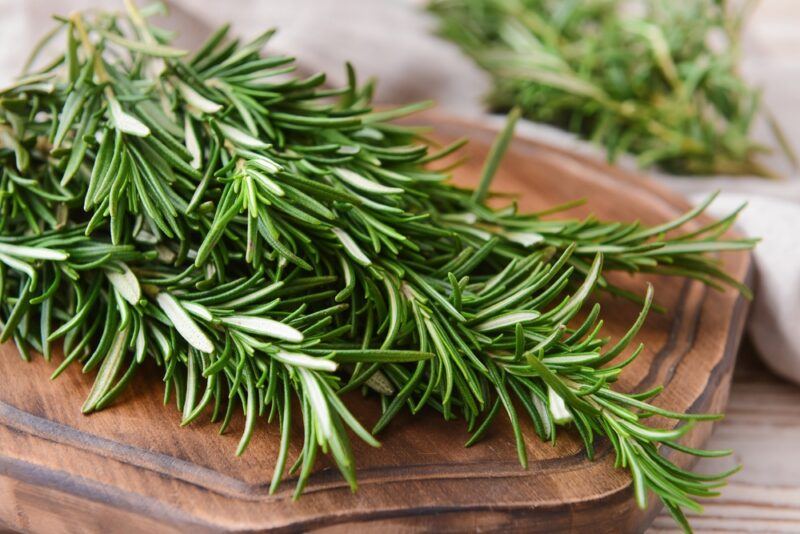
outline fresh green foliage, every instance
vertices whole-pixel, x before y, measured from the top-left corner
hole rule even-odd
[[[357,487],[349,433],[377,447],[374,435],[402,410],[436,409],[447,419],[463,417],[477,441],[502,409],[512,422],[522,464],[527,463],[521,421],[528,416],[541,439],[555,440],[557,425],[573,423],[591,456],[596,439],[605,435],[615,448],[619,465],[630,469],[641,506],[649,488],[683,521],[682,507],[697,508],[693,497],[710,495],[720,479],[684,472],[658,454],[659,444],[684,450],[677,441],[691,425],[658,430],[644,424],[651,414],[688,422],[717,416],[668,413],[646,402],[659,391],[631,394],[611,389],[616,378],[642,347],[619,360],[643,322],[653,295],[645,295],[642,314],[625,337],[611,346],[601,335],[601,307],[590,302],[596,286],[611,288],[602,275],[608,269],[685,275],[713,284],[732,283],[707,253],[750,248],[753,241],[721,238],[734,216],[699,230],[681,231],[705,206],[661,227],[587,220],[555,220],[518,212],[514,204],[492,209],[483,201],[512,128],[500,137],[477,193],[451,185],[440,161],[463,143],[434,150],[418,129],[389,122],[423,106],[375,112],[369,107],[373,85],[358,86],[353,69],[347,87],[326,89],[324,75],[296,78],[291,58],[259,54],[273,31],[248,42],[230,41],[224,26],[193,56],[169,46],[169,34],[147,22],[153,8],[140,11],[128,1],[126,15],[96,12],[57,18],[59,28],[46,39],[65,38],[63,54],[0,91],[0,312],[3,340],[15,340],[22,357],[65,355],[55,374],[74,364],[97,376],[82,410],[87,413],[109,406],[143,364],[163,369],[167,400],[173,397],[187,425],[203,416],[220,421],[224,432],[235,412],[244,412],[245,429],[237,452],[241,455],[261,421],[280,423],[282,438],[271,490],[275,491],[286,470],[299,473],[296,494],[301,494],[320,451],[330,454],[351,486]],[[354,418],[339,395],[352,389],[379,396],[382,416],[371,433]],[[299,408],[304,430],[302,454],[288,465],[292,406]]]
[[[440,17],[442,35],[456,43],[493,77],[495,87],[489,99],[491,107],[502,111],[518,104],[529,119],[558,126],[604,146],[610,161],[625,151],[636,155],[641,166],[655,165],[677,174],[753,174],[769,176],[772,171],[758,163],[758,155],[767,150],[747,137],[759,106],[759,92],[749,87],[737,73],[740,28],[745,10],[736,11],[723,0],[431,0],[430,9]],[[788,147],[770,117],[778,141],[791,158]]]

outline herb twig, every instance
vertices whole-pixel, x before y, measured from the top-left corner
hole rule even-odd
[[[456,43],[493,77],[494,87],[488,102],[498,111],[520,106],[525,117],[557,126],[604,146],[610,161],[627,152],[635,155],[641,166],[656,165],[677,174],[719,174],[775,176],[758,158],[769,150],[749,137],[751,124],[759,109],[759,92],[751,87],[738,75],[739,35],[744,9],[736,9],[727,2],[708,0],[665,1],[655,0],[596,0],[566,3],[555,0],[433,0],[428,6],[441,20],[441,34]],[[770,121],[778,144],[792,162],[796,161],[774,121]]]
[[[521,426],[529,418],[541,439],[555,439],[558,425],[574,425],[591,456],[596,439],[605,435],[617,451],[618,464],[631,470],[640,506],[651,489],[682,522],[682,507],[696,507],[694,497],[710,495],[717,480],[681,470],[658,454],[660,444],[701,455],[676,443],[690,426],[658,430],[643,423],[650,414],[691,421],[710,416],[667,412],[646,401],[659,392],[623,393],[611,386],[642,347],[626,353],[651,304],[652,290],[645,295],[643,312],[626,336],[611,346],[601,335],[602,316],[591,296],[607,270],[646,271],[695,277],[713,285],[734,284],[708,253],[751,248],[753,241],[722,238],[733,217],[698,230],[681,231],[705,206],[659,228],[595,220],[559,220],[519,212],[514,205],[492,208],[483,201],[513,127],[507,129],[488,163],[479,194],[449,184],[449,175],[428,165],[458,149],[459,144],[435,152],[415,129],[386,122],[420,107],[374,112],[370,103],[372,84],[359,85],[352,67],[346,88],[326,88],[324,75],[297,78],[290,58],[260,53],[273,31],[247,42],[229,41],[224,26],[193,56],[174,50],[164,32],[128,1],[129,15],[93,11],[57,21],[67,43],[61,56],[0,92],[0,312],[3,340],[14,339],[24,359],[37,352],[50,359],[60,345],[64,356],[54,375],[75,364],[97,376],[82,411],[89,413],[111,405],[141,366],[150,361],[164,370],[165,401],[174,399],[186,425],[208,416],[226,430],[235,411],[244,412],[245,428],[236,454],[242,454],[263,419],[281,425],[280,451],[270,490],[275,491],[287,470],[299,473],[295,496],[305,488],[319,452],[329,454],[354,490],[356,481],[350,434],[377,447],[373,433],[385,428],[399,411],[430,409],[465,420],[477,440],[502,410],[512,422],[522,464],[526,462]],[[361,388],[382,398],[383,415],[371,433],[350,413],[340,393]],[[288,458],[292,407],[298,408],[304,430],[302,454]],[[93,46],[81,46],[81,31]]]

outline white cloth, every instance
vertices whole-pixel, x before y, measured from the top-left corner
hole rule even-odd
[[[281,30],[267,49],[295,56],[304,70],[328,72],[330,83],[344,83],[344,61],[354,62],[361,77],[378,76],[377,101],[394,104],[434,98],[442,111],[492,121],[498,118],[486,117],[482,101],[490,82],[455,46],[434,36],[435,21],[422,10],[423,0],[231,0],[171,0],[172,17],[165,25],[180,32],[179,44],[196,47],[210,31],[224,21],[232,21],[234,33],[250,37],[271,26]],[[713,208],[721,214],[747,200],[750,204],[739,219],[739,228],[749,235],[763,238],[755,253],[758,278],[749,331],[762,357],[778,373],[800,383],[800,337],[793,335],[795,323],[800,317],[800,231],[793,228],[800,219],[800,181],[785,159],[777,155],[767,160],[768,165],[791,178],[778,183],[757,179],[715,177],[707,180],[650,174],[693,199],[718,189],[723,192]],[[764,101],[776,116],[796,152],[800,153],[800,114],[800,64],[796,52],[800,47],[800,3],[793,0],[763,0],[750,16],[745,32],[742,70],[746,77],[764,88]],[[11,78],[21,64],[20,51],[27,49],[45,27],[44,21],[53,12],[65,13],[88,6],[122,9],[121,3],[97,0],[0,0],[0,84]],[[527,123],[518,128],[518,133],[603,158],[602,151],[565,133],[537,124]],[[765,124],[757,124],[753,135],[770,145],[774,145]],[[623,160],[620,164],[630,166],[632,162]]]

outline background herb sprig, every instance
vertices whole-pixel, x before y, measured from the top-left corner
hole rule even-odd
[[[296,77],[291,58],[259,54],[273,31],[246,42],[229,40],[224,26],[193,56],[169,46],[170,35],[147,21],[159,5],[140,10],[126,1],[127,14],[85,11],[61,19],[45,40],[66,39],[61,55],[0,91],[0,312],[3,340],[15,340],[23,359],[64,353],[54,377],[73,364],[97,375],[82,411],[89,413],[110,406],[141,366],[152,361],[164,371],[165,402],[174,397],[186,425],[209,415],[225,431],[235,412],[244,412],[244,430],[237,453],[242,453],[263,419],[281,425],[280,449],[270,490],[275,491],[286,471],[298,473],[295,495],[302,493],[320,452],[329,454],[353,489],[357,486],[349,435],[378,446],[374,436],[402,410],[436,409],[447,419],[464,418],[476,442],[502,411],[512,423],[521,464],[527,463],[521,420],[529,418],[540,438],[555,441],[558,424],[575,426],[591,458],[597,438],[607,437],[616,451],[618,465],[631,470],[638,503],[645,507],[647,490],[655,492],[684,526],[683,508],[698,508],[695,498],[709,496],[727,473],[709,477],[684,471],[658,454],[661,445],[702,456],[720,453],[687,449],[677,442],[692,424],[657,430],[644,422],[652,414],[690,423],[718,416],[667,412],[647,402],[660,391],[625,393],[611,387],[642,346],[628,350],[652,303],[652,289],[640,297],[644,310],[624,337],[613,343],[603,337],[601,309],[591,298],[597,287],[616,292],[602,274],[610,269],[691,276],[713,285],[735,284],[708,253],[751,248],[753,240],[722,238],[736,215],[699,229],[681,230],[705,209],[704,205],[665,225],[558,219],[519,212],[513,203],[494,208],[486,203],[491,179],[514,128],[512,124],[499,136],[477,191],[454,187],[436,164],[462,146],[434,147],[414,129],[390,122],[426,105],[374,112],[370,106],[373,84],[359,85],[352,67],[345,88],[326,88],[324,74]],[[352,416],[340,394],[357,389],[379,396],[382,415],[371,432]],[[302,454],[288,458],[293,407],[298,408],[304,430]]]
[[[494,88],[487,100],[496,111],[520,105],[525,117],[562,128],[605,147],[609,161],[626,152],[635,155],[640,166],[656,165],[674,174],[775,175],[758,160],[768,149],[750,138],[750,129],[761,110],[775,133],[775,140],[790,159],[795,160],[770,114],[760,109],[760,92],[747,84],[737,72],[741,27],[751,1],[739,7],[720,0],[638,0],[634,1],[610,0],[570,1],[546,0],[433,0],[428,6],[439,17],[441,34],[457,44],[492,76]]]

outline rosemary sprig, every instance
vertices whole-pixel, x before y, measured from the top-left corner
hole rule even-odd
[[[555,0],[432,0],[428,6],[440,18],[442,35],[457,44],[492,76],[494,86],[488,102],[498,111],[519,105],[527,118],[559,127],[604,146],[611,161],[623,153],[635,154],[641,166],[655,165],[676,174],[722,174],[775,176],[771,170],[759,162],[759,156],[769,150],[748,137],[752,123],[759,110],[759,91],[749,86],[738,74],[739,34],[746,8],[734,8],[729,2],[713,0],[666,1],[658,0],[596,0],[566,3]],[[773,120],[769,120],[777,143],[792,161],[796,161]]]
[[[625,394],[610,387],[642,346],[618,361],[641,326],[652,301],[652,290],[643,297],[643,312],[625,336],[610,347],[601,334],[600,306],[581,316],[598,284],[614,290],[603,278],[605,270],[644,271],[695,277],[712,285],[735,284],[708,254],[750,248],[754,242],[721,237],[736,215],[698,230],[681,231],[706,205],[658,228],[595,220],[556,220],[518,212],[514,204],[492,209],[483,200],[513,128],[501,134],[476,193],[448,184],[449,173],[432,167],[462,144],[436,150],[413,128],[390,123],[421,106],[374,112],[370,106],[373,84],[359,86],[351,66],[346,88],[326,88],[324,75],[296,78],[290,57],[260,55],[271,30],[248,42],[229,41],[224,26],[193,56],[169,46],[169,34],[147,21],[154,8],[143,10],[126,1],[127,15],[97,11],[56,18],[59,27],[45,38],[66,37],[63,54],[0,91],[0,312],[3,340],[14,339],[24,360],[38,352],[50,359],[60,344],[64,357],[54,376],[75,363],[97,376],[82,410],[88,413],[110,406],[142,364],[150,361],[164,369],[165,402],[174,397],[185,425],[209,414],[225,431],[235,411],[244,412],[245,428],[237,453],[242,454],[261,418],[281,424],[282,438],[271,488],[275,492],[287,468],[292,406],[299,406],[304,432],[302,452],[288,471],[299,473],[295,496],[302,492],[320,451],[331,455],[353,490],[357,485],[347,429],[369,444],[400,410],[436,409],[447,419],[463,417],[477,441],[502,409],[512,422],[523,466],[526,461],[520,418],[527,415],[541,438],[555,440],[557,425],[574,424],[591,456],[596,439],[604,435],[616,450],[618,465],[631,471],[641,507],[648,489],[658,495],[683,525],[683,507],[697,508],[694,497],[711,495],[719,479],[681,470],[658,454],[660,444],[697,455],[717,454],[687,449],[676,442],[691,425],[659,430],[643,423],[651,414],[688,422],[717,416],[669,413],[646,402],[660,390]],[[363,387],[381,397],[382,416],[371,433],[352,416],[339,394]]]

